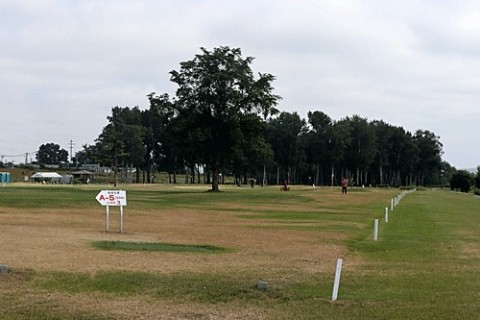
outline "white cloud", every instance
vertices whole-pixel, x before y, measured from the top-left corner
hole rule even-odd
[[[223,1],[217,0],[155,1],[99,0],[67,1],[53,0],[31,1],[0,2],[0,113],[10,119],[0,142],[0,154],[16,151],[20,153],[37,149],[41,143],[54,142],[66,147],[70,139],[75,140],[77,150],[85,143],[92,143],[102,129],[113,105],[147,107],[146,95],[152,91],[174,93],[175,87],[169,80],[169,70],[178,69],[180,62],[193,58],[201,46],[211,48],[222,45],[242,48],[243,54],[256,57],[253,66],[254,72],[269,72],[277,77],[274,87],[283,100],[279,106],[281,110],[296,111],[305,116],[308,110],[319,109],[336,119],[356,114],[372,119],[381,119],[412,131],[416,129],[431,130],[442,137],[446,160],[459,167],[476,166],[480,161],[477,154],[457,141],[475,135],[478,116],[480,61],[479,29],[480,7],[476,2],[441,1],[437,2],[417,1],[321,1],[305,0]]]

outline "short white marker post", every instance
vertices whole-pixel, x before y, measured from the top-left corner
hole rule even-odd
[[[380,220],[376,219],[374,221],[374,227],[373,240],[376,241],[377,241],[378,237],[378,225],[379,221]]]
[[[393,211],[394,207],[394,201],[392,197],[391,202],[391,211]]]
[[[388,223],[388,207],[385,207],[385,222]]]
[[[336,301],[337,300],[340,282],[341,273],[343,260],[340,257],[337,261],[336,270],[335,274],[333,290],[332,295],[332,301]]]

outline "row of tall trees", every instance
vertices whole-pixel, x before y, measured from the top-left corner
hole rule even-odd
[[[292,175],[295,182],[306,181],[306,177],[317,184],[337,184],[342,176],[347,177],[357,185],[388,185],[435,184],[440,183],[443,173],[449,171],[449,165],[441,161],[442,145],[438,136],[429,131],[419,130],[413,134],[400,127],[396,127],[381,121],[370,121],[357,115],[335,121],[321,111],[308,112],[308,117],[305,121],[296,113],[291,114],[283,112],[277,117],[269,120],[269,140],[274,148],[275,161],[284,171]]]
[[[357,115],[336,121],[320,110],[309,112],[305,120],[296,113],[279,112],[275,107],[281,97],[274,94],[272,84],[275,76],[265,73],[254,74],[250,66],[254,58],[243,58],[240,49],[221,47],[210,51],[204,49],[190,61],[180,63],[180,69],[171,72],[171,81],[178,85],[175,97],[171,98],[168,94],[148,94],[149,108],[141,111],[138,107],[114,107],[107,126],[103,128],[94,145],[86,146],[83,155],[96,162],[116,168],[136,168],[136,182],[152,182],[152,172],[165,171],[171,175],[171,181],[176,182],[178,173],[188,174],[190,183],[200,182],[202,172],[206,183],[212,183],[212,191],[217,191],[222,174],[234,176],[239,184],[253,178],[262,183],[294,183],[337,184],[343,175],[359,185],[437,184],[448,164],[441,161],[442,147],[439,137],[429,131],[419,130],[413,134],[400,127],[395,127],[381,121],[370,121]]]

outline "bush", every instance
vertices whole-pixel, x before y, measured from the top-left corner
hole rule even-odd
[[[460,170],[453,174],[451,178],[450,183],[451,190],[459,190],[462,192],[468,193],[470,191],[471,187],[474,183],[474,178],[472,174],[467,171],[463,170]]]

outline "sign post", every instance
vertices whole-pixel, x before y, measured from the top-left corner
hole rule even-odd
[[[102,190],[97,194],[96,199],[101,205],[106,207],[106,214],[105,229],[107,233],[109,230],[109,214],[110,216],[109,207],[112,206],[120,206],[120,233],[123,233],[123,207],[127,205],[127,199],[125,190]]]
[[[120,206],[120,233],[123,233],[123,212],[124,214],[123,210],[123,206]]]
[[[109,207],[107,204],[106,209],[106,215],[105,230],[107,233],[109,230]]]

